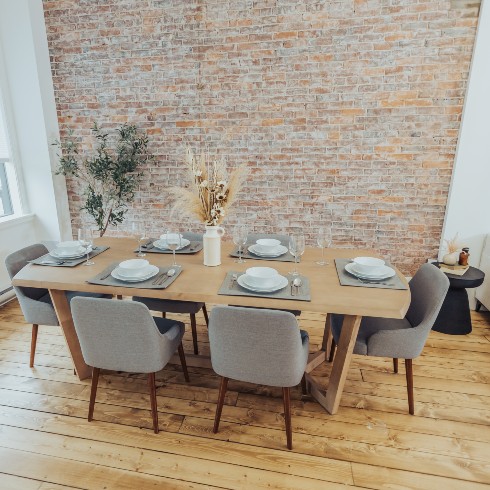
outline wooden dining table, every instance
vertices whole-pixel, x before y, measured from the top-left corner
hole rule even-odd
[[[300,274],[310,279],[311,302],[260,297],[218,295],[218,291],[229,271],[242,272],[252,265],[273,267],[285,276],[293,267],[292,262],[247,260],[246,264],[238,264],[229,254],[234,248],[232,243],[222,242],[222,265],[215,267],[204,267],[202,253],[177,255],[177,260],[182,269],[180,276],[166,289],[144,289],[124,286],[107,286],[86,283],[112,263],[135,257],[136,240],[132,239],[104,237],[96,240],[96,246],[106,245],[111,248],[94,258],[94,266],[56,267],[29,264],[14,277],[13,284],[19,286],[48,289],[78,376],[81,380],[90,377],[93,370],[84,361],[65,291],[80,291],[127,296],[138,296],[219,304],[231,304],[241,306],[297,310],[326,314],[325,327],[321,348],[309,356],[306,372],[307,385],[312,396],[331,414],[337,413],[362,317],[367,316],[390,318],[403,318],[410,304],[410,291],[376,288],[340,286],[333,258],[351,258],[361,255],[376,256],[372,251],[348,249],[325,249],[325,257],[330,263],[324,267],[315,263],[321,258],[320,249],[307,248],[298,267]],[[335,357],[326,389],[322,388],[310,373],[325,361],[332,341],[330,324],[332,313],[345,315]],[[153,265],[166,266],[172,264],[172,254],[148,253],[146,257]],[[211,367],[210,358],[205,356],[186,354],[190,366]],[[397,270],[398,275],[406,285],[406,278]]]

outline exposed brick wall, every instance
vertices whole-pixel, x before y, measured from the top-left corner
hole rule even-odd
[[[89,146],[89,128],[94,120],[109,129],[127,121],[145,128],[151,137],[151,151],[158,157],[147,170],[131,214],[152,221],[158,231],[169,222],[170,203],[166,191],[167,185],[181,182],[182,141],[207,143],[211,151],[221,154],[230,164],[247,163],[251,176],[228,226],[243,218],[259,231],[303,226],[313,243],[315,229],[321,222],[332,226],[335,246],[373,247],[406,272],[412,272],[424,258],[437,255],[477,21],[477,7],[451,8],[450,1],[378,0],[301,1],[283,0],[206,0],[189,2],[181,0],[126,0],[122,1],[58,0],[44,2],[58,113],[63,136],[69,128]],[[79,223],[79,190],[68,182],[73,223]]]

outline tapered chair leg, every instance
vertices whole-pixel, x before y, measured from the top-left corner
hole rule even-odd
[[[287,448],[291,450],[292,448],[292,435],[291,412],[290,391],[290,387],[283,387],[283,394],[284,412],[285,422],[287,441]]]
[[[193,344],[194,350],[194,354],[198,355],[198,350],[197,333],[196,322],[196,318],[195,314],[190,314],[191,325]]]
[[[409,409],[409,413],[414,416],[414,403],[413,380],[413,372],[412,359],[405,359],[405,367],[406,373],[407,389]]]
[[[123,296],[121,295],[117,295],[117,300],[122,300],[123,298]]]
[[[398,373],[398,358],[393,358],[393,367],[394,373]]]
[[[178,351],[184,375],[185,381],[188,382],[190,381],[187,366],[184,352],[182,342],[179,344]]]
[[[154,433],[159,433],[157,404],[156,395],[155,373],[149,373],[148,377],[148,381],[150,392],[151,410],[152,414],[153,424]]]
[[[328,362],[330,363],[333,361],[335,353],[336,347],[336,343],[334,339],[332,338],[331,346],[329,356]]]
[[[32,368],[34,366],[34,362],[36,347],[38,331],[38,325],[33,323],[32,327],[31,344],[30,359],[29,366]]]
[[[166,318],[166,312],[162,312],[162,318]]]
[[[202,308],[203,313],[207,327],[209,324],[209,319],[208,314],[205,303]]]
[[[89,422],[93,420],[93,417],[95,401],[96,397],[98,381],[99,378],[100,368],[93,367],[92,376],[91,390],[89,406],[88,420]]]
[[[213,433],[217,433],[218,431],[221,415],[228,383],[228,378],[222,376],[219,391],[218,401],[216,411],[214,425],[213,429]]]

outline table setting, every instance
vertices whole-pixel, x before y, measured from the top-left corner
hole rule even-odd
[[[163,266],[161,267],[151,264],[146,259],[131,259],[120,262],[114,262],[94,277],[86,281],[86,283],[110,286],[122,286],[130,288],[147,289],[166,289],[175,281],[182,271],[182,267],[178,265]]]
[[[291,274],[287,277],[279,274],[276,269],[269,267],[252,267],[243,272],[229,271],[226,275],[224,280],[218,292],[219,295],[264,297],[279,299],[305,301],[311,301],[310,288],[309,279],[298,274],[295,275]]]
[[[353,259],[335,259],[335,263],[339,281],[342,286],[349,286],[388,289],[397,289],[404,290],[408,289],[407,285],[403,283],[391,266],[382,259],[371,257],[357,257]]]

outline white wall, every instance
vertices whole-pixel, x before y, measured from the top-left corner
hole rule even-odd
[[[443,232],[443,238],[451,238],[458,232],[461,244],[470,247],[470,263],[477,266],[481,252],[484,236],[490,232],[490,43],[490,6],[488,0],[483,0],[481,7],[480,16],[463,113],[452,179]],[[441,254],[444,250],[444,244],[441,240]]]
[[[57,240],[71,237],[71,230],[65,181],[63,177],[54,175],[57,164],[51,143],[59,137],[58,125],[42,4],[42,0],[0,0],[0,65],[2,89],[5,97],[6,112],[9,117],[10,129],[15,135],[11,143],[13,158],[19,169],[19,176],[23,183],[23,212],[27,214],[31,213],[35,216],[28,221],[13,219],[11,223],[0,223],[0,292],[10,284],[6,279],[3,263],[6,254],[13,250],[37,241],[46,240]]]

